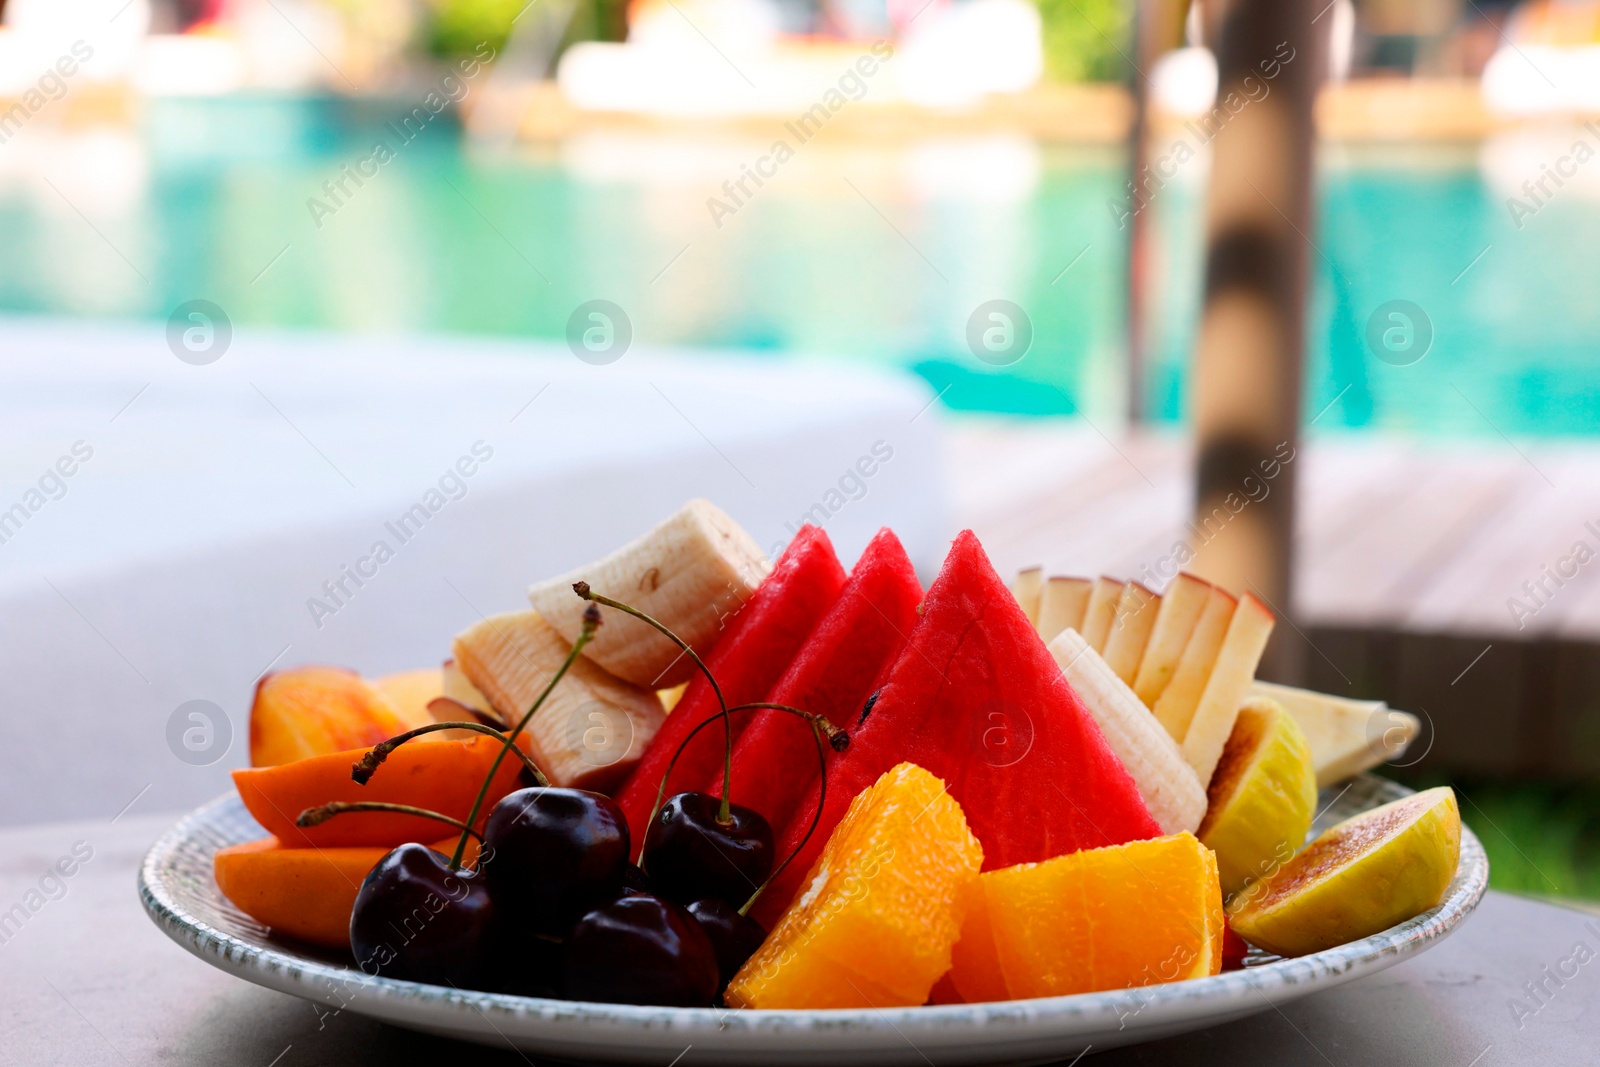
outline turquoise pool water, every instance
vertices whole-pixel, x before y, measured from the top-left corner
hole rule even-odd
[[[30,131],[0,149],[0,311],[164,319],[177,304],[199,297],[221,304],[236,324],[360,331],[447,331],[560,339],[577,304],[602,297],[625,308],[639,341],[739,348],[758,358],[865,360],[914,368],[955,408],[1037,414],[1120,411],[1123,243],[1107,203],[1121,183],[1119,155],[1104,149],[1041,148],[1009,138],[893,146],[817,143],[717,225],[705,201],[763,150],[763,143],[594,133],[549,149],[468,147],[446,115],[407,141],[388,122],[404,109],[324,100],[154,103],[131,130],[99,134]],[[1376,428],[1432,436],[1559,436],[1600,434],[1600,304],[1600,202],[1577,193],[1556,199],[1518,230],[1481,172],[1479,145],[1325,151],[1322,165],[1306,408],[1319,430]],[[1200,187],[1191,181],[1169,185],[1152,209],[1157,241],[1149,400],[1158,421],[1183,418],[1186,356],[1200,285]],[[965,347],[966,318],[981,301],[1003,297],[1026,308],[1036,332],[1029,354],[1009,368],[982,364]],[[1395,298],[1423,307],[1435,332],[1427,358],[1406,367],[1380,362],[1366,347],[1367,318]],[[370,176],[328,193],[349,166]],[[380,139],[394,158],[371,161]]]

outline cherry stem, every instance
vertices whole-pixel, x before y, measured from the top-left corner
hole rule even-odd
[[[470,829],[476,822],[494,778],[506,755],[516,744],[516,740],[592,638],[601,621],[599,610],[591,606],[584,613],[580,632],[564,662],[512,731],[505,736],[505,742],[489,768],[467,818],[467,829],[458,841],[450,866],[458,870],[467,842],[467,834],[475,832]],[[540,787],[549,787],[548,779],[535,767],[535,778]]]
[[[644,621],[675,643],[693,661],[710,685],[719,704],[724,731],[724,772],[721,799],[717,820],[722,826],[731,823],[730,795],[732,742],[728,707],[715,677],[701,658],[690,645],[659,621],[641,610],[592,591],[587,582],[573,583],[573,590],[583,599],[611,607]],[[650,817],[652,823],[664,800],[669,769],[659,785],[656,801]],[[676,753],[672,762],[676,763]]]
[[[844,751],[849,742],[849,735],[823,716],[786,705],[767,702],[753,702],[728,709],[728,715],[762,709],[778,710],[798,716],[809,723],[818,739],[825,735],[829,739],[828,743],[836,751]],[[717,720],[709,718],[694,726],[673,756],[663,777],[663,788],[679,757],[693,738],[702,730]],[[650,832],[653,828],[662,803],[659,796],[642,836],[637,863],[644,871],[644,854]],[[819,752],[819,759],[824,760],[824,778],[825,774],[825,757]],[[755,891],[758,895],[764,884]]]
[[[809,714],[784,705],[764,703],[749,706],[770,708],[796,713],[806,718],[811,727],[819,761],[819,797],[812,821],[805,834],[797,845],[754,891],[738,911],[741,916],[747,916],[749,911],[762,894],[793,861],[806,846],[819,825],[827,797],[827,763],[824,734],[828,735],[827,746],[842,752],[849,744],[849,735],[831,724],[825,717]]]
[[[462,721],[445,721],[425,725],[387,739],[371,749],[352,767],[351,778],[359,784],[365,785],[393,751],[401,745],[425,734],[452,729],[465,730],[488,735],[504,741],[505,731],[476,722]],[[518,747],[515,751],[529,771],[539,780],[543,778],[541,769]]]
[[[297,816],[295,825],[302,828],[314,827],[342,814],[379,811],[410,815],[429,819],[453,826],[482,841],[482,837],[466,823],[443,814],[411,805],[376,801],[334,802],[306,809]],[[452,864],[452,869],[459,869],[459,864]]]

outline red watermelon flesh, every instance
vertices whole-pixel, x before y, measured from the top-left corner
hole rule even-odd
[[[826,535],[821,529],[807,525],[796,535],[768,575],[733,617],[705,660],[729,706],[764,700],[811,632],[836,601],[847,577]],[[702,722],[721,713],[716,695],[702,674],[697,673],[645,752],[637,767],[614,797],[627,817],[634,847],[639,849],[663,775],[683,741]],[[720,772],[724,754],[723,730],[707,727],[690,743],[677,761],[666,795],[700,787]],[[731,719],[735,734],[750,721],[748,713]]]
[[[784,675],[765,699],[818,714],[847,731],[854,730],[864,702],[882,670],[900,654],[917,622],[916,608],[924,593],[900,540],[886,527],[873,538],[857,562],[832,609],[817,625]],[[792,714],[774,710],[756,711],[741,733],[734,753],[731,800],[762,813],[780,838],[794,810],[803,803],[820,774],[816,746],[810,725]],[[723,776],[719,767],[704,787],[706,792],[720,793]],[[840,758],[829,748],[824,749],[831,761]]]
[[[809,868],[853,798],[900,761],[913,761],[944,780],[984,849],[984,871],[1161,834],[1131,776],[1106,743],[1096,722],[1071,690],[1060,669],[993,568],[973,532],[959,534],[924,603],[923,616],[842,757],[829,769],[821,823],[802,851],[758,901],[751,914],[769,928],[793,898]],[[785,857],[799,844],[816,810],[818,792],[815,788],[784,834],[775,855]]]

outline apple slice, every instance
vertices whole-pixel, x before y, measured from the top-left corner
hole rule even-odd
[[[1043,576],[1041,567],[1036,566],[1019,570],[1011,586],[1012,592],[1018,603],[1022,608],[1030,623],[1038,623],[1041,606],[1041,597],[1043,590]]]
[[[1170,681],[1186,644],[1210,596],[1210,584],[1186,572],[1178,574],[1165,591],[1133,683],[1133,689],[1146,706],[1153,708]]]
[[[1109,636],[1124,584],[1103,576],[1096,580],[1085,609],[1083,624],[1079,631],[1087,643],[1098,652],[1102,651]]]
[[[1248,592],[1240,600],[1230,620],[1226,635],[1184,739],[1183,751],[1202,784],[1208,784],[1230,736],[1241,705],[1246,697],[1275,622],[1275,615],[1259,600]]]
[[[603,791],[622,780],[635,766],[666,716],[655,691],[626,683],[581,655],[527,726],[528,752],[554,785]],[[487,696],[498,717],[512,724],[519,722],[570,653],[571,645],[536,612],[529,610],[488,617],[454,637],[453,656],[469,681]]]
[[[1420,720],[1412,714],[1388,708],[1385,702],[1350,699],[1257,680],[1250,688],[1250,695],[1267,697],[1279,702],[1299,724],[1310,745],[1319,790],[1401,756],[1420,731]]]
[[[1124,684],[1132,684],[1158,615],[1161,597],[1137,582],[1129,582],[1124,588],[1117,605],[1110,633],[1104,644],[1103,657]]]
[[[1151,710],[1171,736],[1182,745],[1220,650],[1237,603],[1235,598],[1220,589],[1211,587],[1204,607],[1185,645],[1169,683]]]
[[[1047,644],[1067,628],[1076,629],[1081,626],[1094,582],[1085,578],[1051,577],[1044,587],[1036,629]]]

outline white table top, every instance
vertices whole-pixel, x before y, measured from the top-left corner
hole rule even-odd
[[[144,915],[135,888],[135,870],[146,849],[175,816],[143,814],[137,806],[112,824],[107,819],[0,831],[0,909],[25,901],[46,869],[75,846],[93,850],[60,895],[0,934],[0,1064],[41,1067],[52,1065],[303,1067],[372,1065],[434,1067],[441,1064],[526,1065],[515,1051],[469,1046],[388,1027],[347,1013],[332,1015],[299,1000],[253,986],[213,969],[168,940]],[[1600,918],[1492,892],[1462,930],[1435,948],[1386,972],[1211,1030],[1092,1057],[1093,1064],[1314,1065],[1405,1067],[1485,1067],[1592,1064],[1600,995]],[[1549,993],[1535,1000],[1523,983],[1542,983]],[[1570,963],[1579,944],[1588,947],[1587,964]],[[1561,984],[1549,979],[1565,962],[1569,976]]]

